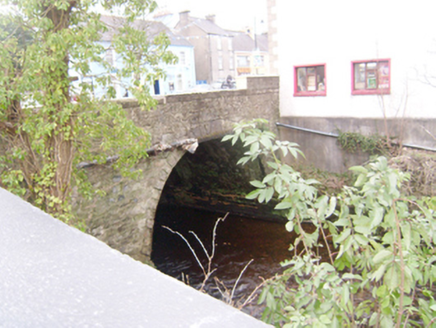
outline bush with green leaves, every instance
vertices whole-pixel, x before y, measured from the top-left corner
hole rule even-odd
[[[353,187],[344,187],[342,192],[335,196],[318,196],[315,179],[306,180],[290,166],[280,159],[289,153],[295,157],[301,153],[296,144],[276,140],[273,133],[258,128],[258,124],[264,124],[263,119],[237,125],[231,135],[226,136],[223,140],[231,140],[234,145],[239,139],[248,149],[240,160],[240,165],[264,156],[270,171],[261,181],[253,181],[254,190],[246,197],[267,203],[275,196],[279,202],[275,209],[282,210],[287,219],[286,228],[289,232],[295,231],[298,236],[290,249],[293,253],[292,258],[282,263],[285,271],[267,282],[258,301],[267,305],[262,319],[279,327],[432,327],[436,325],[436,303],[434,299],[432,289],[436,276],[435,240],[436,236],[435,199],[417,199],[400,194],[401,183],[408,179],[408,175],[389,167],[386,158],[380,157],[364,167],[360,166],[351,167],[357,178]],[[321,258],[320,249],[326,255]]]
[[[10,6],[0,16],[0,186],[8,189],[49,213],[66,221],[71,217],[69,202],[73,186],[90,195],[90,186],[85,177],[85,173],[77,168],[80,162],[106,163],[108,158],[117,158],[115,166],[122,174],[131,175],[131,169],[140,158],[145,157],[150,141],[148,132],[132,123],[120,104],[109,100],[115,96],[115,83],[128,78],[131,82],[129,89],[143,108],[151,109],[156,103],[150,93],[150,83],[165,76],[159,63],[175,63],[176,57],[167,50],[170,42],[166,34],[150,35],[149,31],[136,29],[135,22],[151,12],[158,6],[154,0],[22,0],[12,1],[0,0],[0,4]],[[73,71],[84,78],[92,73],[91,66],[97,64],[105,68],[105,73],[96,78],[96,82],[108,92],[100,98],[96,98],[92,92],[95,85],[82,81],[74,91],[69,73]],[[117,27],[108,26],[101,19],[98,6],[122,16]],[[123,69],[115,70],[112,63],[105,58],[106,51],[114,49],[123,60]],[[102,33],[111,32],[112,42],[108,49],[101,42]]]

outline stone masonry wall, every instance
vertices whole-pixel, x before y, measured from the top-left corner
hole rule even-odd
[[[77,197],[73,208],[80,218],[84,219],[89,233],[116,249],[138,260],[145,262],[150,259],[155,213],[162,191],[169,174],[186,151],[178,149],[146,158],[136,167],[143,170],[141,177],[135,181],[123,178],[112,170],[111,166],[93,166],[85,169],[93,185],[105,191],[105,195],[95,197],[91,202]],[[151,133],[153,145],[161,143],[169,144],[190,138],[196,138],[201,141],[218,138],[230,131],[235,123],[254,118],[264,118],[269,120],[272,129],[276,131],[275,124],[279,116],[279,84],[278,77],[258,77],[248,78],[246,90],[236,90],[216,91],[205,93],[173,95],[161,98],[156,109],[149,111],[141,111],[135,100],[123,100],[122,104],[136,123]]]
[[[86,222],[87,232],[96,237],[110,246],[141,261],[146,262],[150,259],[153,228],[156,208],[166,181],[173,168],[184,154],[186,152],[178,149],[170,152],[161,153],[156,156],[151,156],[137,164],[137,168],[144,171],[138,181],[122,177],[108,165],[97,165],[85,169],[94,187],[104,191],[104,195],[95,197],[91,200],[87,200],[76,197],[74,208],[76,214]]]
[[[161,98],[156,109],[149,111],[142,111],[135,101],[122,101],[123,105],[129,112],[133,120],[152,134],[152,143],[170,143],[187,138],[196,138],[201,141],[221,136],[232,129],[234,123],[256,118],[264,118],[269,120],[271,130],[276,131],[275,123],[279,117],[279,77],[247,77],[247,89],[215,91],[203,93],[172,95]]]

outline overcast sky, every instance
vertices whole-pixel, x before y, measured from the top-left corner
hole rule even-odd
[[[159,8],[168,10],[174,13],[178,13],[182,11],[189,10],[192,16],[204,18],[207,14],[216,14],[216,23],[221,27],[225,29],[236,30],[243,30],[246,26],[253,27],[256,19],[256,29],[258,33],[266,32],[267,28],[267,17],[266,0],[181,0],[156,0],[158,4]],[[0,9],[5,8],[0,5]]]
[[[266,19],[267,15],[266,10],[266,0],[196,0],[156,0],[160,8],[165,8],[176,13],[186,10],[190,10],[192,16],[197,17],[204,17],[205,15],[212,14],[216,14],[216,23],[221,27],[226,29],[241,30],[248,26],[253,26],[255,18],[258,31],[266,30]],[[262,25],[261,21],[265,22]]]

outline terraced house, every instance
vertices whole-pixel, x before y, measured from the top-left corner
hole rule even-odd
[[[139,20],[134,22],[134,27],[138,29],[147,31],[147,34],[151,40],[161,33],[165,33],[169,37],[170,43],[167,49],[179,58],[178,62],[174,64],[159,63],[159,68],[165,72],[165,77],[155,81],[150,87],[151,94],[156,95],[163,95],[183,92],[195,86],[195,77],[194,46],[183,37],[172,33],[171,30],[162,23],[157,21]],[[99,42],[105,47],[106,51],[104,55],[106,61],[114,66],[114,70],[122,69],[124,65],[122,58],[111,46],[111,42],[115,31],[121,24],[123,18],[115,16],[102,16],[101,18],[108,28],[107,32],[103,33]],[[94,63],[90,63],[91,71],[87,76],[77,76],[78,80],[88,83],[92,86],[92,91],[95,96],[100,96],[107,91],[96,83],[96,79],[107,72],[100,64]],[[116,98],[121,98],[128,97],[132,94],[129,90],[130,84],[130,79],[125,79],[121,80],[117,79],[116,74],[111,74],[112,82],[116,92]],[[72,77],[77,74],[71,72]],[[154,51],[151,46],[150,51]]]

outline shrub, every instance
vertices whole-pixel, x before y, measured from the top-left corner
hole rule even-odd
[[[418,326],[430,327],[436,323],[436,305],[431,288],[436,276],[436,257],[434,249],[436,236],[435,199],[417,199],[401,194],[401,185],[410,175],[389,167],[386,157],[379,157],[365,167],[359,166],[351,168],[357,177],[353,187],[344,187],[341,193],[334,196],[318,195],[316,180],[302,178],[301,174],[280,160],[281,155],[285,156],[289,153],[296,157],[303,154],[295,143],[275,140],[275,134],[257,128],[263,119],[237,125],[231,135],[225,136],[223,140],[231,140],[234,145],[239,138],[248,149],[239,161],[240,165],[260,157],[265,157],[270,171],[261,181],[250,182],[256,188],[246,197],[268,203],[274,196],[279,202],[275,209],[282,210],[287,219],[286,230],[298,232],[299,236],[290,248],[293,253],[292,258],[282,263],[286,270],[267,283],[258,301],[267,305],[262,320],[282,327],[359,327],[366,326],[385,327]],[[319,257],[319,249],[326,249],[326,258]],[[303,223],[310,223],[314,228],[308,232]]]

